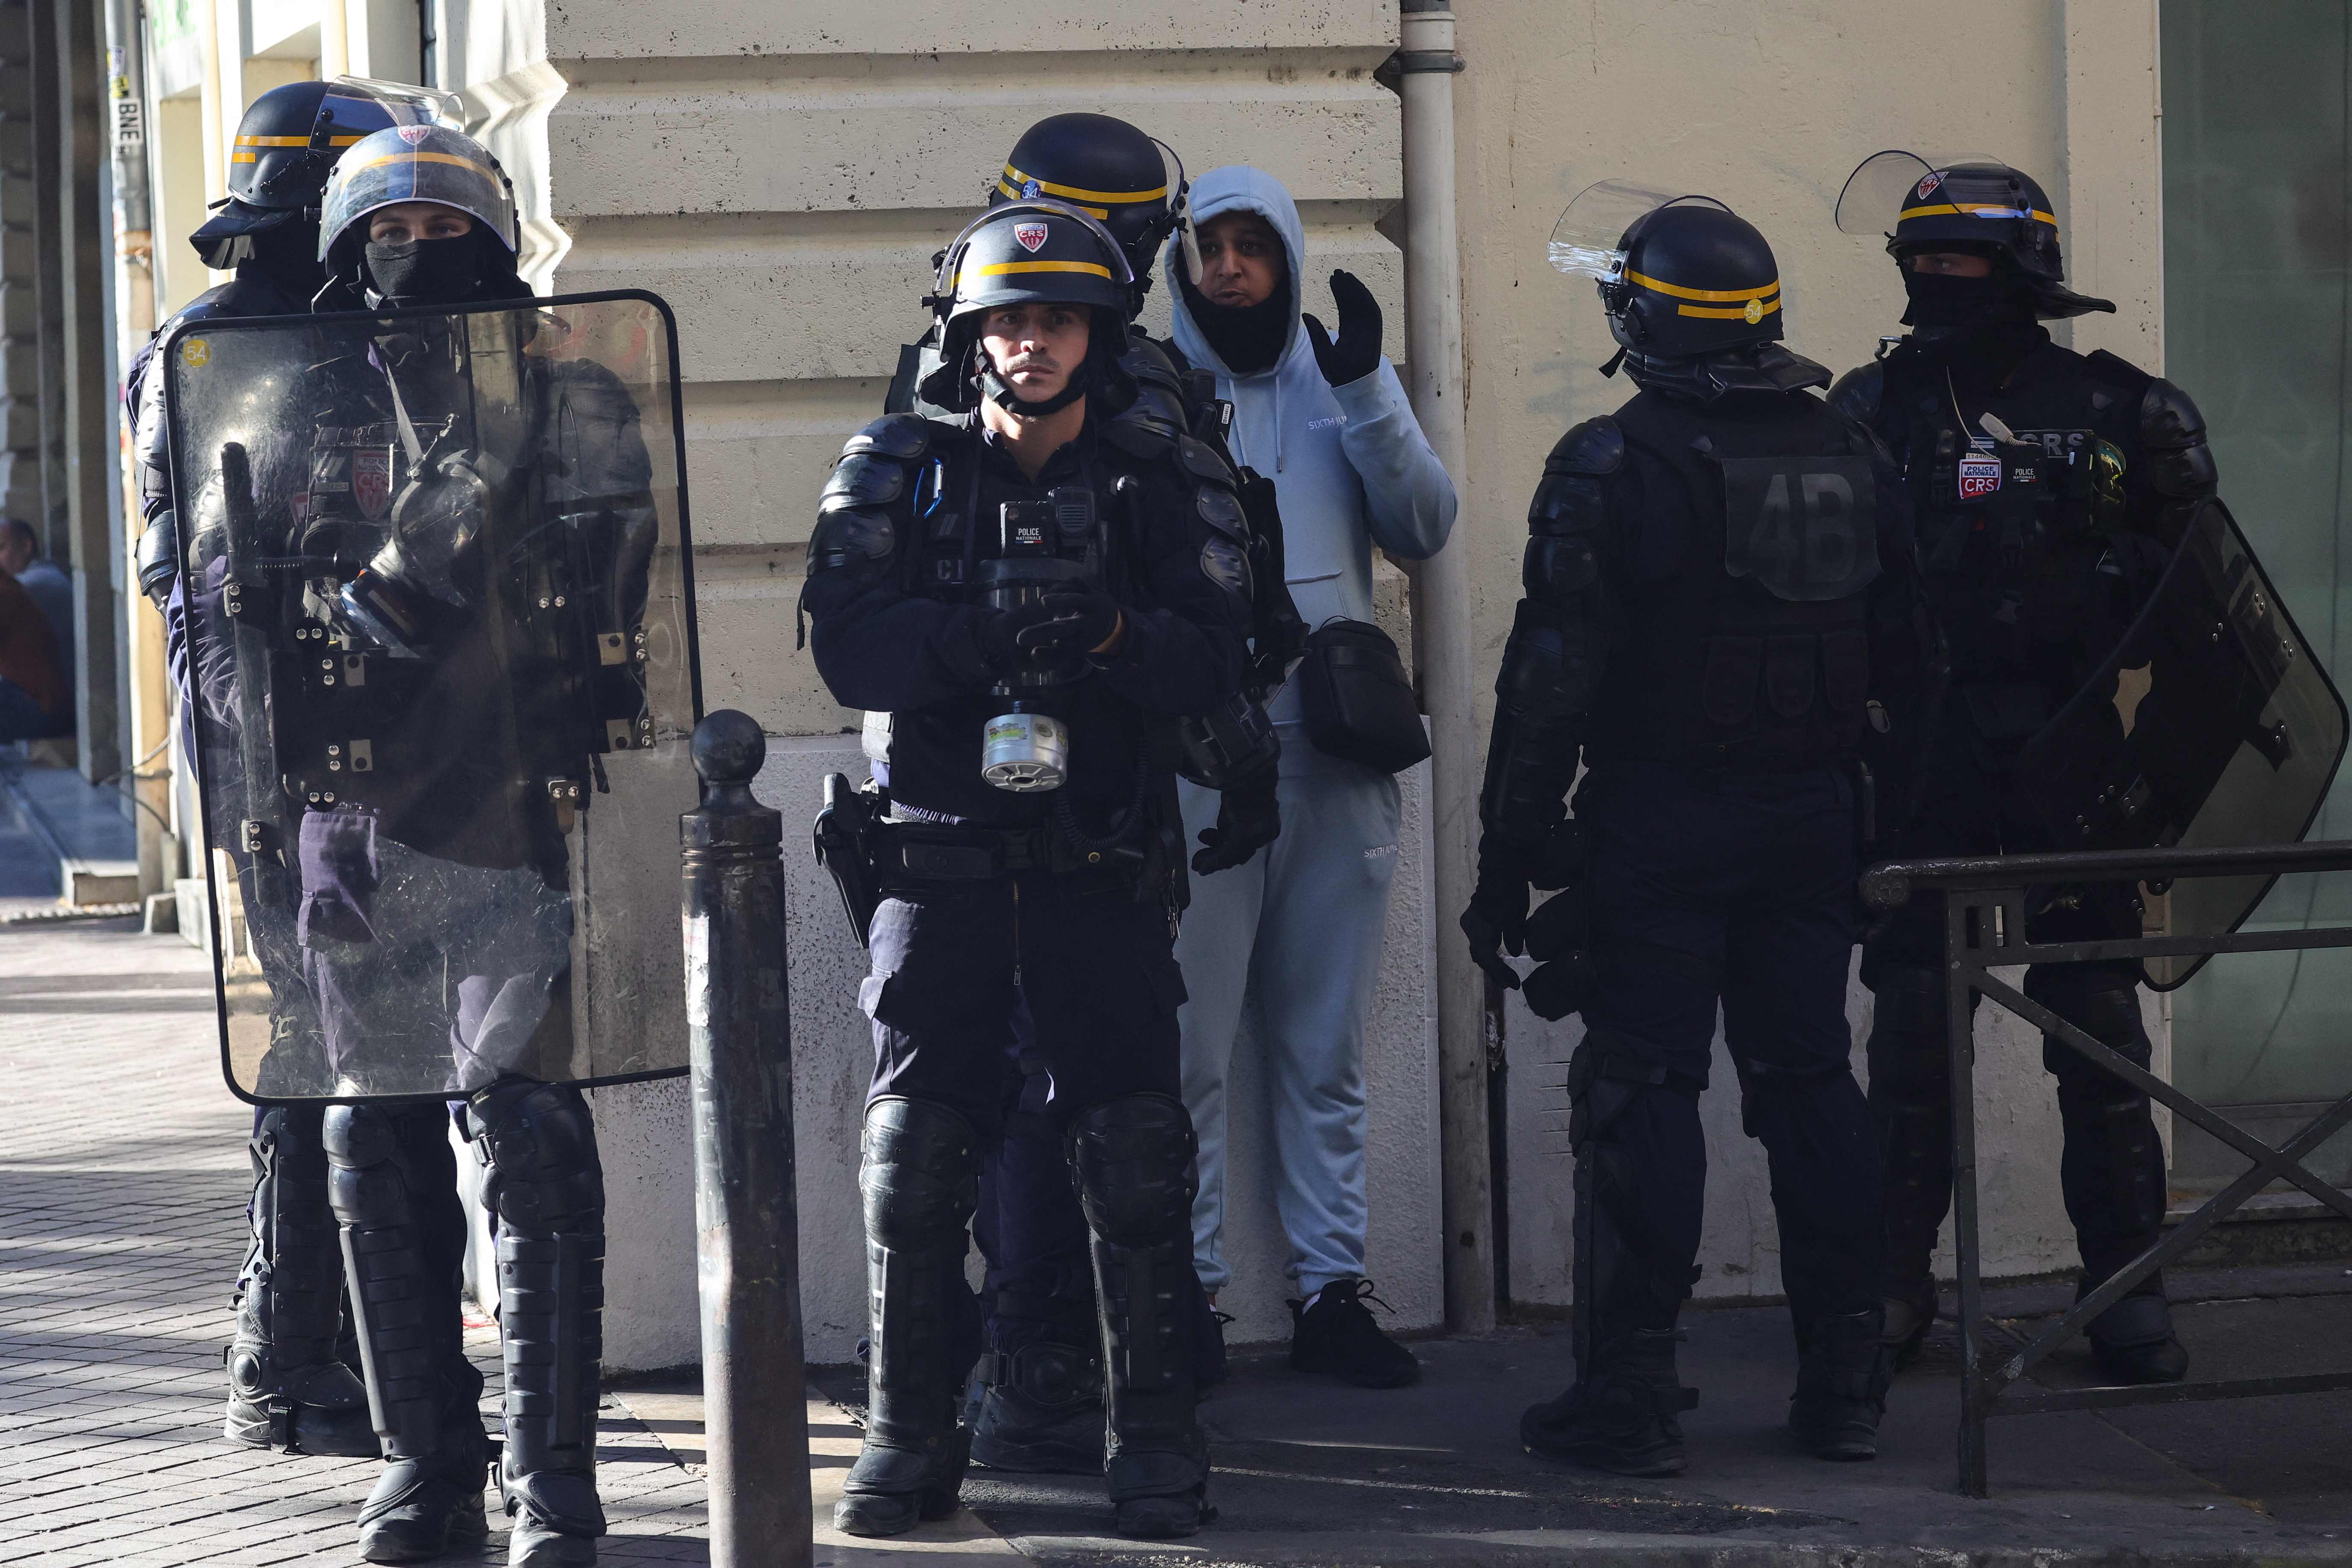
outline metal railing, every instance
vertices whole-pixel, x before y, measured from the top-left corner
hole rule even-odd
[[[2145,1385],[2020,1389],[2027,1372],[2150,1274],[2179,1258],[2211,1228],[2273,1180],[2288,1181],[2337,1214],[2352,1219],[2352,1197],[2311,1171],[2302,1161],[2352,1119],[2352,1092],[2340,1098],[2275,1149],[1992,975],[1998,967],[2352,946],[2352,925],[2231,934],[2036,944],[2027,940],[2026,894],[2031,887],[2352,870],[2352,841],[2227,849],[2170,849],[1890,862],[1871,867],[1861,882],[1864,901],[1882,912],[1898,909],[1920,890],[1945,894],[1946,1014],[1951,1081],[1955,1226],[1963,1381],[1958,1445],[1959,1488],[1969,1496],[1988,1496],[1986,1424],[1996,1416],[2352,1389],[2352,1372]],[[2249,1160],[2249,1168],[2020,1349],[1989,1346],[1981,1290],[1974,1097],[1973,1000],[1982,995],[2134,1087]]]

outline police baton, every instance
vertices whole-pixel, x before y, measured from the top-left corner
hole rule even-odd
[[[712,1568],[808,1568],[812,1559],[812,1519],[798,1260],[781,814],[755,801],[749,787],[764,761],[765,741],[757,721],[736,710],[709,715],[695,729],[691,753],[701,781],[700,807],[680,817],[685,978],[690,1040],[710,1552]]]

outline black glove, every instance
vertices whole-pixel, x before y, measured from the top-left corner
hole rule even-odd
[[[1331,386],[1347,385],[1373,372],[1380,363],[1382,331],[1382,314],[1370,291],[1353,275],[1344,270],[1334,270],[1328,282],[1339,317],[1339,329],[1336,342],[1328,335],[1321,322],[1312,313],[1302,316],[1320,372]]]
[[[1458,920],[1475,961],[1496,985],[1507,989],[1520,987],[1520,976],[1500,956],[1504,951],[1515,956],[1524,953],[1529,883],[1523,848],[1491,831],[1481,836],[1478,875],[1471,902]]]
[[[1206,875],[1244,864],[1260,849],[1271,844],[1278,837],[1281,824],[1276,789],[1278,772],[1269,768],[1260,776],[1239,781],[1221,792],[1217,822],[1196,835],[1204,848],[1194,854],[1190,864],[1197,874]]]
[[[1014,634],[1019,647],[1030,656],[1090,653],[1109,640],[1119,628],[1121,611],[1117,601],[1098,589],[1072,587],[1053,591],[1033,604],[1010,612],[1021,621]]]

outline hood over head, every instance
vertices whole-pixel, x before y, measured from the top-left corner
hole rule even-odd
[[[1274,298],[1288,297],[1280,349],[1270,364],[1249,372],[1237,372],[1218,351],[1191,308],[1199,295],[1190,287],[1180,236],[1171,235],[1162,247],[1161,267],[1178,285],[1171,290],[1172,335],[1179,349],[1192,363],[1227,377],[1272,373],[1292,356],[1308,351],[1300,320],[1304,273],[1303,228],[1293,196],[1274,176],[1248,165],[1228,165],[1208,171],[1191,181],[1189,201],[1192,221],[1197,226],[1234,210],[1254,213],[1266,221],[1282,239],[1288,273],[1286,287]]]

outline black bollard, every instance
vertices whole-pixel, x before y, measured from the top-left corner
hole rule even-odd
[[[690,1037],[710,1556],[713,1568],[808,1568],[812,1559],[812,1513],[800,1304],[781,814],[755,801],[749,789],[764,758],[765,740],[756,720],[726,709],[703,718],[693,735],[692,756],[702,782],[700,808],[680,817],[687,1006]]]

